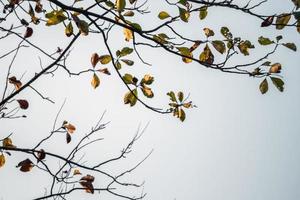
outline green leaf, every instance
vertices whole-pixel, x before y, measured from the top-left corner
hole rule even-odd
[[[261,83],[259,87],[260,90],[262,94],[265,94],[268,90],[268,83],[266,77]]]
[[[183,122],[185,120],[186,116],[186,115],[183,109],[181,107],[178,111],[178,115],[179,119]]]
[[[282,39],[283,39],[282,35],[278,35],[276,38],[277,42],[278,42]]]
[[[124,47],[120,52],[118,56],[121,57],[127,56],[128,55],[132,53],[133,51],[133,49],[128,47]]]
[[[126,5],[126,0],[116,0],[115,6],[116,4],[116,10],[120,12],[123,11]]]
[[[206,6],[204,6],[200,8],[199,15],[200,20],[201,20],[205,19],[208,13],[207,8],[209,7]]]
[[[284,14],[279,15],[276,20],[276,29],[280,30],[284,28],[288,23],[291,17],[291,14],[287,13],[282,13]]]
[[[106,6],[111,7],[109,8],[113,8],[114,7],[114,3],[110,1],[105,1]]]
[[[130,74],[127,73],[122,77],[125,83],[128,84],[133,84],[133,76]]]
[[[292,1],[296,7],[296,9],[299,9],[300,7],[300,0],[292,0]]]
[[[223,36],[228,39],[232,39],[232,35],[230,31],[227,27],[222,27],[220,31]]]
[[[88,35],[89,31],[89,26],[87,22],[83,20],[79,20],[77,24],[77,26],[79,29],[82,35]]]
[[[298,21],[300,20],[300,11],[296,12],[293,13],[295,19]]]
[[[179,11],[180,19],[185,22],[188,22],[190,15],[189,11],[186,10],[182,8],[178,7]]]
[[[132,11],[128,11],[124,13],[123,16],[131,17],[134,16],[134,12]]]
[[[73,27],[71,22],[69,22],[65,29],[65,34],[68,38],[69,37],[73,34]]]
[[[179,0],[178,3],[182,4],[184,7],[186,5],[187,1],[188,0]]]
[[[213,43],[212,44],[216,50],[222,54],[226,51],[226,47],[224,42],[219,40],[215,40],[211,42]]]
[[[282,44],[282,45],[296,52],[297,50],[297,48],[295,44],[293,43],[286,43]]]
[[[115,65],[118,70],[120,70],[122,66],[120,62],[118,61],[116,61]]]
[[[99,60],[101,64],[109,64],[107,63],[111,62],[112,59],[110,55],[103,55],[99,57]]]
[[[167,94],[170,98],[171,101],[176,102],[177,102],[175,94],[173,91],[168,92]]]
[[[130,66],[134,65],[134,61],[126,59],[121,59],[121,61],[128,65],[129,66]]]
[[[191,59],[193,56],[193,54],[191,53],[189,48],[185,47],[178,47],[176,48],[180,51],[181,55],[182,55],[190,57],[191,58],[188,58],[182,57],[183,62],[188,63],[192,62],[192,59]]]
[[[158,16],[158,18],[162,20],[167,18],[171,16],[165,11],[161,11]]]
[[[136,104],[137,100],[137,99],[138,98],[134,97],[138,95],[137,90],[138,89],[136,89],[132,90],[133,94],[132,95],[131,91],[127,92],[124,97],[124,104],[130,104],[130,106],[134,106]]]
[[[241,54],[242,52],[245,56],[249,55],[249,48],[254,48],[254,44],[253,46],[249,40],[244,40],[246,41],[241,41],[238,46],[239,50],[240,48]]]
[[[178,99],[181,103],[183,100],[184,96],[183,92],[179,91],[181,92],[178,92],[177,97],[178,95]]]
[[[269,45],[274,43],[274,41],[272,41],[268,38],[266,38],[262,36],[261,35],[258,39],[258,42],[262,45]]]
[[[275,77],[270,77],[272,81],[272,82],[277,89],[281,92],[285,91],[284,90],[284,81],[283,83],[282,79]]]
[[[206,36],[207,37],[214,36],[214,31],[208,28],[204,28],[203,30]]]
[[[62,9],[60,10],[54,10],[49,13],[48,12],[45,16],[48,20],[47,19],[46,26],[48,26],[55,25],[60,23],[67,19],[68,18],[64,15],[64,11]]]

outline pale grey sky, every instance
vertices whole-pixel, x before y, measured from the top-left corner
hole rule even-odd
[[[133,165],[154,148],[152,155],[127,179],[139,182],[145,181],[144,190],[147,194],[145,200],[181,200],[185,199],[196,200],[280,200],[284,199],[293,200],[300,199],[300,160],[300,91],[299,87],[300,77],[300,66],[299,53],[281,47],[277,53],[270,57],[270,61],[283,63],[282,73],[285,83],[285,91],[281,93],[271,85],[268,94],[261,95],[258,88],[260,80],[244,76],[222,73],[206,69],[194,63],[186,65],[178,58],[157,49],[143,48],[141,53],[152,66],[143,66],[135,57],[136,64],[132,67],[124,67],[122,73],[130,72],[140,74],[150,73],[156,78],[153,87],[156,98],[148,102],[157,108],[168,104],[168,97],[164,94],[170,90],[190,92],[191,98],[198,108],[187,111],[187,120],[183,123],[171,116],[154,113],[139,104],[132,108],[122,104],[126,89],[113,71],[111,76],[101,75],[101,86],[95,90],[90,85],[91,74],[85,74],[79,77],[70,77],[60,69],[54,77],[44,76],[33,85],[55,101],[55,105],[41,100],[33,91],[25,90],[17,98],[27,98],[31,105],[25,113],[29,118],[23,119],[0,121],[0,138],[13,131],[12,139],[17,146],[31,147],[51,130],[55,116],[66,97],[67,101],[58,121],[68,120],[77,126],[74,141],[96,123],[101,114],[106,110],[105,121],[112,121],[101,134],[106,139],[92,146],[85,158],[89,163],[111,155],[116,155],[133,136],[140,124],[142,128],[150,121],[144,135],[137,143],[128,159],[109,166],[108,170],[119,170]],[[273,38],[282,33],[285,42],[295,42],[300,49],[300,35],[293,28],[278,32],[273,28],[260,28],[260,22],[251,17],[246,17],[238,12],[227,12],[220,9],[211,9],[206,20],[201,22],[193,15],[190,25],[179,23],[180,29],[191,37],[203,37],[202,28],[207,27],[218,30],[221,26],[226,25],[235,33],[255,41],[261,35]],[[43,188],[49,186],[45,175],[36,169],[29,173],[23,173],[15,168],[16,164],[25,157],[21,154],[14,153],[7,161],[6,166],[0,169],[0,199],[6,200],[21,199],[29,199],[43,194]],[[80,37],[75,45],[67,63],[75,72],[90,66],[90,55],[95,52],[106,53],[105,48],[99,36]],[[34,34],[30,40],[45,48],[52,49],[67,43],[63,34],[57,31],[56,27],[48,27],[41,30],[34,26]],[[40,70],[36,52],[23,49],[13,68],[14,75],[20,77],[25,71],[24,80],[32,76],[35,72]],[[292,4],[282,0],[270,0],[269,4],[261,7],[261,12],[271,13],[275,10],[283,11],[290,8]],[[45,147],[60,153],[71,149],[65,144],[64,135]],[[125,46],[121,29],[113,32],[111,43],[114,47]],[[100,199],[98,194],[92,195],[76,191],[69,199],[77,200],[84,199]],[[160,1],[148,1],[155,17],[160,10],[168,8]],[[0,44],[8,49],[13,48],[15,38]],[[158,21],[146,19],[146,27],[153,27]],[[6,66],[9,59],[0,62],[2,66]],[[116,199],[107,196],[103,193],[102,199]],[[1,72],[1,86],[4,80]],[[101,179],[95,182],[101,184]]]

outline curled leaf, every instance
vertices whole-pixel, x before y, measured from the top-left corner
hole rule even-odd
[[[26,159],[20,162],[19,163],[16,167],[20,167],[20,171],[25,172],[29,172],[34,166],[34,165],[30,159]]]
[[[16,90],[19,90],[22,86],[22,82],[18,80],[17,80],[15,76],[12,77],[11,76],[8,80],[10,81],[8,82],[14,85]]]

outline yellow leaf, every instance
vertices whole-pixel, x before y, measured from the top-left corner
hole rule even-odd
[[[125,37],[125,39],[127,42],[131,40],[132,38],[133,40],[133,33],[130,29],[124,28],[123,32]]]
[[[0,156],[0,169],[3,165],[4,167],[5,161],[5,157],[2,153]]]
[[[126,1],[124,0],[116,0],[116,3],[115,3],[117,11],[121,12],[122,11],[123,11],[126,5]]]
[[[148,87],[144,85],[143,86],[141,89],[144,95],[149,98],[152,98],[154,95],[153,90],[152,92],[151,88]]]
[[[81,175],[81,171],[80,173],[79,169],[75,169],[73,173],[73,175]]]
[[[100,80],[98,76],[94,73],[92,79],[91,84],[94,89],[96,89],[100,84]]]

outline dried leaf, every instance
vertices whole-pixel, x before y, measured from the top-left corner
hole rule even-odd
[[[206,36],[207,37],[214,36],[214,31],[208,28],[204,28],[203,30]]]
[[[84,188],[87,193],[89,193],[93,194],[94,192],[94,188],[92,183],[90,182],[84,181],[80,181],[80,183]]]
[[[91,63],[93,67],[94,69],[99,60],[99,55],[97,53],[93,53],[91,57]]]
[[[81,175],[81,171],[80,173],[79,169],[75,169],[73,173],[73,175]]]
[[[107,63],[111,62],[112,59],[110,55],[103,55],[99,57],[99,59],[100,63],[104,65],[105,64],[109,64]]]
[[[72,132],[73,134],[76,129],[77,128],[73,125],[69,123],[67,124],[66,124],[63,126],[66,130],[67,128],[68,133],[72,134]]]
[[[65,29],[65,33],[67,37],[70,37],[73,33],[73,27],[71,22],[69,22]]]
[[[24,38],[28,38],[32,36],[33,33],[33,29],[31,27],[27,27],[24,35]]]
[[[92,86],[95,90],[100,84],[100,80],[98,76],[94,73],[92,78],[91,83]]]
[[[268,90],[268,83],[266,77],[261,83],[259,87],[260,90],[262,94],[265,94]]]
[[[18,99],[17,102],[18,102],[21,109],[27,109],[29,106],[29,104],[27,100],[23,99]]]
[[[270,16],[268,17],[261,23],[261,27],[265,27],[270,26],[273,22],[274,16]]]
[[[99,69],[98,71],[107,75],[111,75],[110,71],[106,68],[102,68],[104,69]]]
[[[276,63],[272,64],[269,70],[269,73],[280,73],[281,69],[281,64],[279,63]]]
[[[14,85],[16,90],[19,90],[22,86],[22,82],[18,80],[17,80],[15,76],[9,78],[9,83],[13,84]]]
[[[2,141],[3,145],[3,147],[14,148],[17,146],[13,145],[12,140],[8,137],[6,138]]]
[[[4,166],[6,161],[5,158],[5,157],[2,153],[0,156],[0,168]]]
[[[45,159],[46,155],[44,150],[42,148],[37,154],[37,158],[38,162],[44,159]]]
[[[31,160],[29,159],[27,159],[22,161],[15,167],[20,167],[20,171],[25,172],[29,172],[34,166]]]
[[[68,145],[71,141],[71,135],[68,133],[66,133],[66,141]]]
[[[133,40],[133,33],[130,29],[126,28],[124,28],[123,31],[125,38],[125,39],[127,42],[131,40],[132,38]]]

